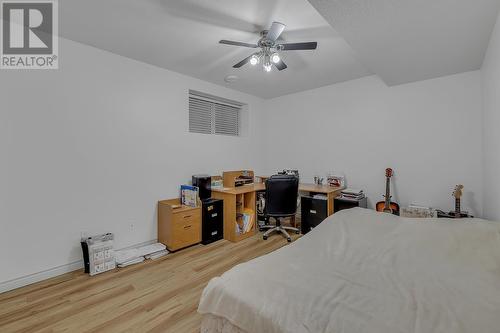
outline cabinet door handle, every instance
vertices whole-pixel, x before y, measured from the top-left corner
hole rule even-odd
[[[184,218],[190,218],[193,216],[191,215],[185,215]]]
[[[185,231],[186,230],[192,227],[190,226],[192,225],[187,225],[189,226],[184,226]]]

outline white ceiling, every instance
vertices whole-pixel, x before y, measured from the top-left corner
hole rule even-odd
[[[210,0],[65,0],[60,3],[60,33],[63,37],[131,58],[265,98],[269,98],[370,75],[369,71],[356,58],[351,48],[306,0]],[[247,65],[237,70],[231,66],[253,53],[253,49],[218,44],[219,39],[224,39],[255,43],[259,38],[259,32],[269,27],[272,21],[283,22],[288,26],[282,36],[285,42],[318,41],[318,48],[314,51],[286,51],[281,54],[288,67],[285,71],[265,73],[260,66]],[[236,75],[240,78],[234,83],[223,82],[226,75]]]
[[[177,0],[64,0],[60,5],[60,32],[63,37],[131,58],[265,98],[270,98],[375,74],[379,75],[388,85],[393,85],[480,69],[500,5],[500,0],[308,0]],[[255,43],[259,38],[259,32],[269,27],[272,21],[279,21],[288,25],[282,37],[285,42],[318,41],[318,49],[314,51],[282,51],[282,57],[288,66],[285,71],[265,73],[260,66],[247,65],[237,70],[231,66],[251,54],[255,50],[219,44],[220,39]],[[223,82],[226,75],[237,75],[239,79],[232,83]]]
[[[393,85],[437,77],[466,71],[480,69],[497,16],[500,5],[500,0],[308,0],[345,39],[359,55],[359,59],[373,72],[380,76],[389,85]]]

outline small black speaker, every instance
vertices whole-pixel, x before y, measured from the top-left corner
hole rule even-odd
[[[200,200],[205,200],[210,198],[211,196],[211,176],[207,175],[193,175],[192,178],[192,182],[193,186],[197,186],[199,189],[199,194]]]

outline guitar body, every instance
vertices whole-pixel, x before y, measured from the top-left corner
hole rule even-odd
[[[386,203],[385,201],[380,201],[376,203],[376,211],[381,212],[392,213],[390,214],[398,215],[399,217],[400,209],[400,208],[398,204],[394,202],[391,201],[389,204],[389,209],[385,209]]]
[[[437,210],[437,217],[440,218],[449,218],[453,219],[460,218],[473,218],[473,216],[467,213],[461,212],[460,215],[457,215],[456,212],[451,211],[447,213],[440,210]]]

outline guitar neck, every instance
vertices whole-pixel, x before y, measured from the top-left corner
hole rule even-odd
[[[389,208],[390,204],[390,179],[391,178],[387,177],[386,182],[386,188],[385,203],[385,207],[388,208]]]
[[[460,198],[455,198],[455,215],[459,216],[461,213],[461,202]]]

